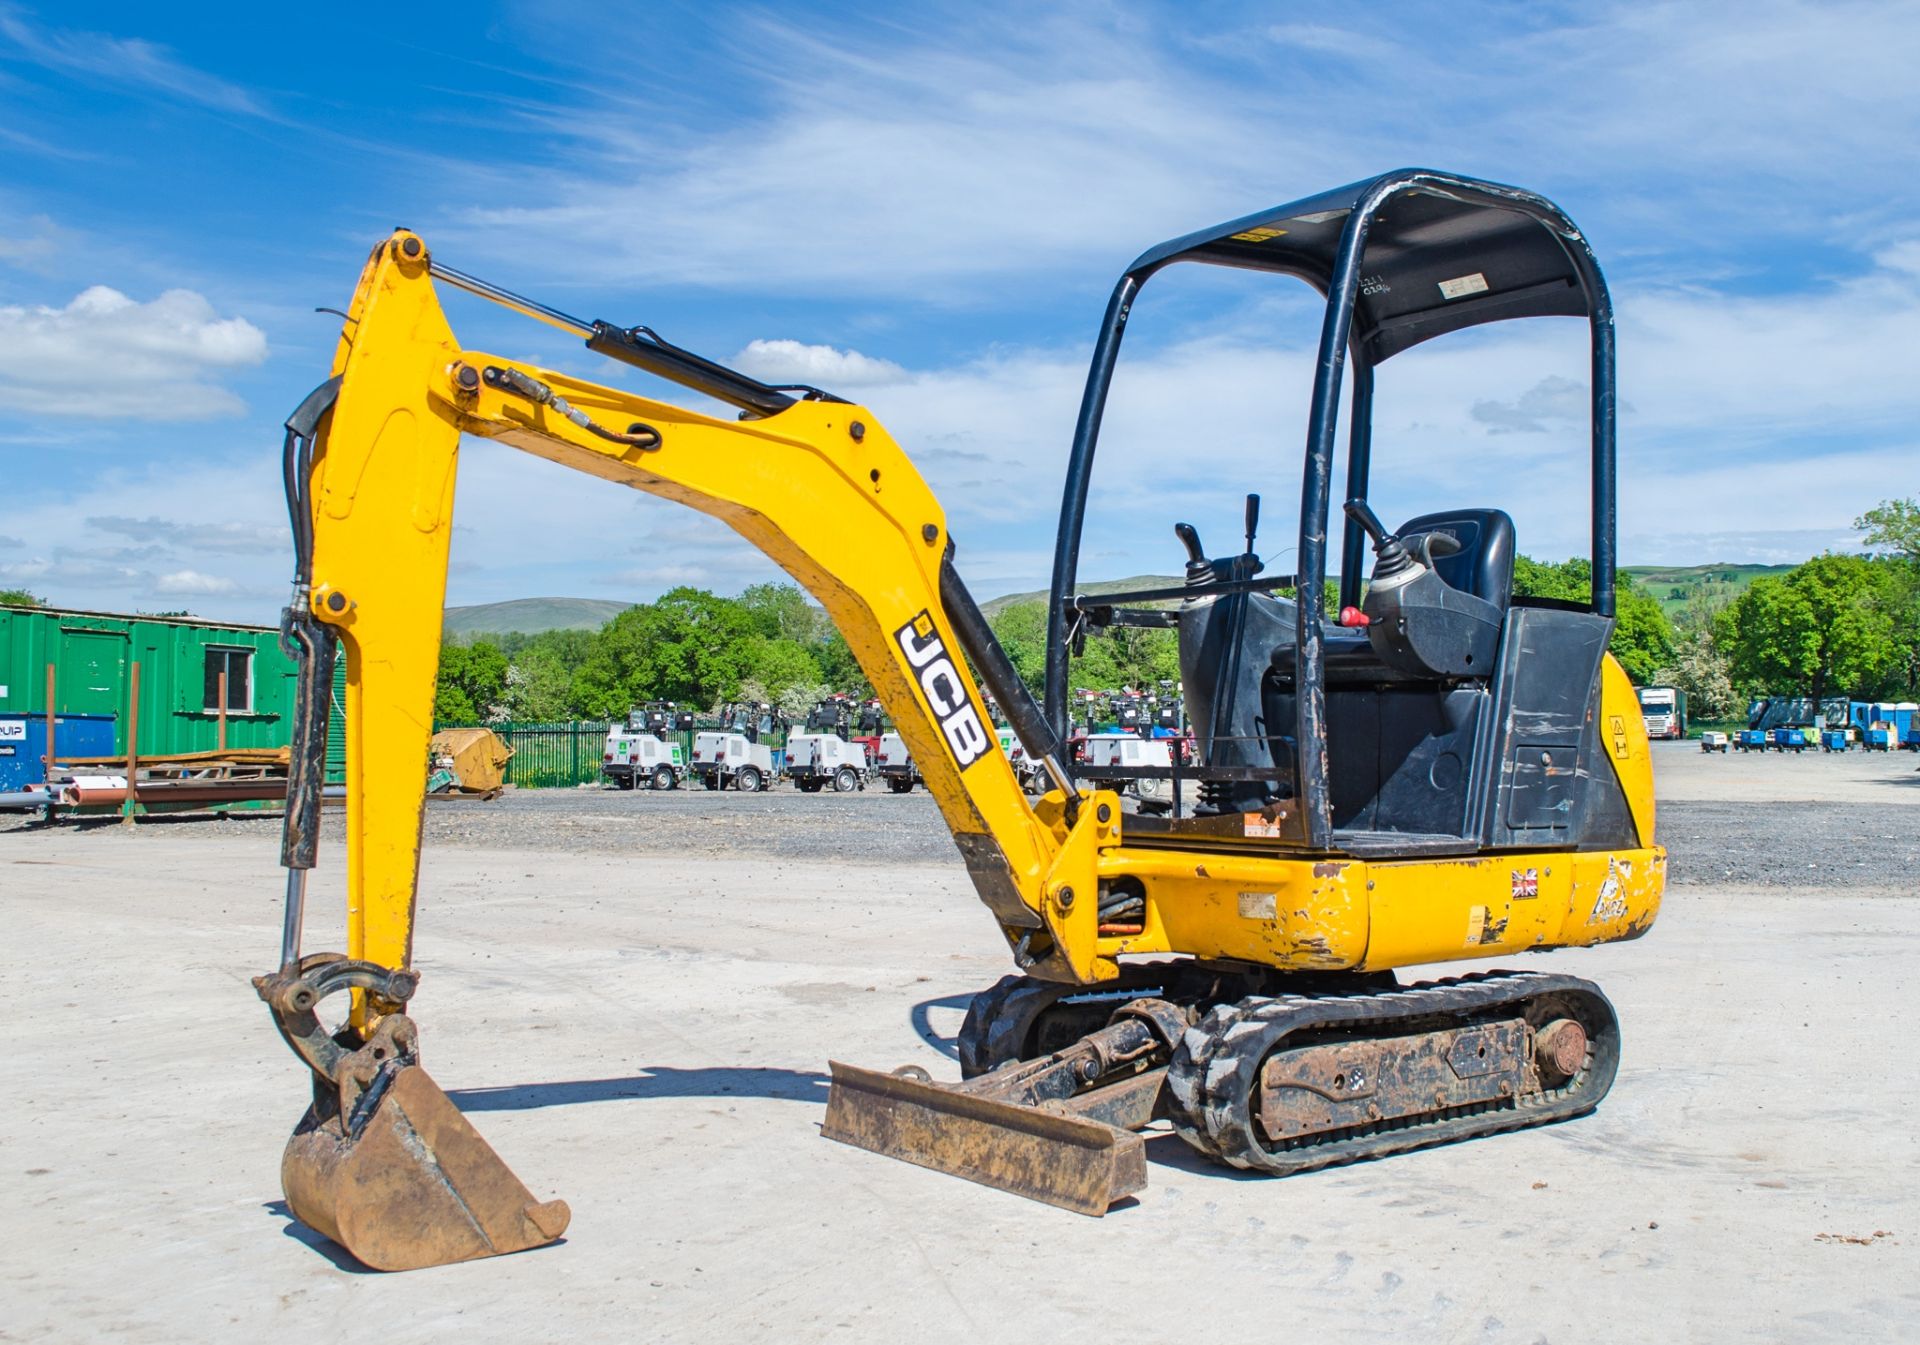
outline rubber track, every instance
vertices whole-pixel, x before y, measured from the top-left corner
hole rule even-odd
[[[1593,983],[1567,976],[1533,973],[1495,972],[1433,982],[1371,995],[1255,997],[1219,1005],[1185,1034],[1168,1069],[1170,1108],[1177,1134],[1199,1152],[1235,1167],[1285,1175],[1556,1121],[1592,1111],[1610,1087],[1619,1061],[1619,1035],[1611,1006]],[[1460,1026],[1506,1006],[1523,1013],[1527,1002],[1550,995],[1577,999],[1591,1039],[1587,1061],[1576,1076],[1557,1088],[1494,1103],[1478,1103],[1425,1115],[1392,1119],[1273,1146],[1259,1135],[1251,1104],[1265,1059],[1289,1036],[1302,1031],[1367,1029],[1367,1035],[1401,1035],[1394,1029],[1419,1020],[1453,1020]]]
[[[963,1078],[970,1079],[1026,1057],[1024,1053],[1035,1023],[1058,1000],[1081,995],[1111,995],[1116,1009],[1127,991],[1163,987],[1179,998],[1177,987],[1194,977],[1188,964],[1176,962],[1129,963],[1116,981],[1086,985],[1049,981],[1025,975],[1008,975],[972,999],[955,1043]]]
[[[975,996],[970,1003],[956,1041],[956,1047],[963,1079],[971,1079],[1018,1058],[1021,1040],[1011,1040],[1017,1027],[1021,1038],[1032,1016],[1010,1008],[1009,1002],[1015,995],[1047,998],[1048,992],[1071,993],[1074,987],[1059,985],[1020,975],[1008,975]]]

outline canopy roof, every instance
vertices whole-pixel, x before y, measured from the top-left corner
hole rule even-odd
[[[1587,317],[1606,296],[1591,292],[1585,276],[1598,277],[1577,228],[1555,205],[1534,193],[1429,170],[1404,168],[1179,238],[1147,251],[1129,269],[1141,279],[1174,261],[1193,261],[1296,275],[1325,294],[1330,285],[1348,218],[1364,201],[1376,202],[1363,249],[1352,331],[1354,352],[1373,365],[1434,336],[1487,322],[1547,315]]]

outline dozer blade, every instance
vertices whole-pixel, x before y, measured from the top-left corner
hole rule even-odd
[[[565,1201],[538,1202],[423,1069],[410,1063],[392,1069],[364,1093],[350,1115],[308,1113],[291,1138],[283,1156],[282,1182],[289,1208],[304,1223],[327,1236],[371,1268],[384,1271],[415,1269],[525,1250],[555,1241],[566,1230],[571,1214]]]
[[[1116,1201],[1147,1186],[1148,1177],[1142,1136],[1098,1122],[831,1061],[832,1084],[822,1133],[829,1138],[1085,1215],[1100,1216]]]

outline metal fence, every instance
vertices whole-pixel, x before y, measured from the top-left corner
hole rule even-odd
[[[605,721],[578,721],[551,723],[504,723],[488,725],[514,750],[505,770],[506,782],[521,788],[565,787],[599,781],[604,741],[611,725]]]

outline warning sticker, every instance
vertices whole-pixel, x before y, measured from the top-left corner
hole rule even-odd
[[[1242,892],[1238,894],[1239,912],[1242,918],[1254,920],[1277,920],[1277,894],[1273,892]]]
[[[1489,907],[1475,906],[1469,909],[1469,921],[1466,942],[1467,946],[1485,945],[1498,942],[1504,935],[1509,921],[1503,916],[1495,917]]]
[[[1232,240],[1253,243],[1266,242],[1286,234],[1287,230],[1266,226],[1260,226],[1231,236]]]
[[[1248,837],[1273,838],[1281,838],[1283,834],[1279,817],[1270,818],[1261,813],[1247,813],[1243,815],[1244,821],[1244,835]]]
[[[1472,273],[1467,275],[1439,282],[1439,288],[1443,297],[1449,301],[1488,291],[1490,287],[1482,273]]]
[[[1587,924],[1591,926],[1616,921],[1627,915],[1629,907],[1624,891],[1623,879],[1630,880],[1632,875],[1631,863],[1610,858],[1608,873],[1600,885]]]

